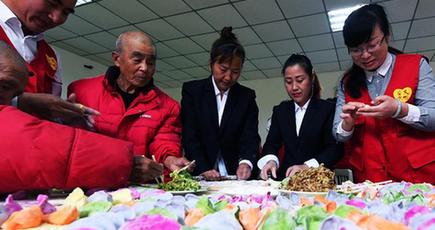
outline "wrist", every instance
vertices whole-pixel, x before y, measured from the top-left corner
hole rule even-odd
[[[343,120],[341,127],[344,131],[349,132],[351,132],[353,129],[354,124],[347,121]]]
[[[396,110],[392,115],[391,117],[394,118],[398,118],[400,115],[402,111],[402,103],[399,99],[395,99],[396,104],[397,106]]]
[[[409,109],[408,103],[402,103],[401,101],[402,106],[401,110],[399,114],[398,118],[402,118],[408,115]]]
[[[168,167],[169,166],[171,165],[175,158],[174,156],[167,156],[163,161],[164,166]]]
[[[267,164],[272,165],[276,167],[277,167],[277,163],[273,160],[269,160],[267,163]]]

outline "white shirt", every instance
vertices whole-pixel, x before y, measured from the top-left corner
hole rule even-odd
[[[373,71],[365,71],[366,78],[369,83],[372,83],[373,80],[375,76],[381,76],[382,78],[386,78],[385,77],[392,66],[393,59],[392,54],[388,53],[385,61],[384,62],[377,70]],[[414,105],[408,104],[408,113],[405,117],[401,118],[397,118],[401,121],[408,124],[411,123],[419,121],[420,115],[420,111],[418,107]],[[349,131],[344,130],[342,127],[342,122],[344,121],[341,121],[337,127],[337,133],[342,136],[345,137],[351,136],[353,133],[353,129]],[[378,92],[377,92],[375,96],[378,96],[383,95],[385,91],[387,86],[386,84],[381,84],[385,82],[379,82],[379,80],[376,81],[378,82],[373,82],[375,84],[379,85],[382,89]]]
[[[220,126],[223,114],[228,96],[230,89],[224,92],[222,96],[220,91],[217,86],[214,80],[214,77],[212,77],[212,83],[213,85],[216,98],[218,115],[218,125]],[[226,176],[228,175],[224,161],[222,156],[219,151],[218,155],[215,168],[217,168],[221,176]],[[252,163],[248,160],[244,159],[239,162],[239,164],[245,163],[249,165],[252,170],[253,166]]]
[[[296,131],[298,137],[299,135],[299,131],[308,106],[310,102],[310,98],[301,108],[298,104],[294,103],[295,107],[295,115]],[[261,170],[270,160],[274,161],[277,165],[278,168],[279,166],[279,160],[277,156],[273,154],[268,154],[263,157],[258,161],[257,165]],[[318,161],[313,158],[309,160],[304,162],[307,166],[312,167],[318,167],[319,165]]]
[[[31,35],[24,36],[24,33],[22,29],[22,25],[20,21],[14,13],[0,0],[0,25],[17,51],[23,58],[28,64],[33,61],[36,56],[37,52],[37,42],[44,38],[43,34]],[[62,82],[61,75],[61,70],[60,66],[59,57],[57,53],[56,54],[58,66],[55,76],[56,82],[60,83],[60,84],[53,84],[53,94],[59,96],[61,95],[61,83]]]

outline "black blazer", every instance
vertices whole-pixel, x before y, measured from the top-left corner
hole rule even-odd
[[[235,174],[240,160],[245,159],[250,160],[254,166],[256,163],[255,159],[260,145],[260,138],[258,134],[258,108],[255,99],[255,91],[236,83],[230,89],[223,113],[220,128],[218,124],[218,115],[216,99],[214,88],[212,82],[212,77],[201,80],[197,80],[184,83],[182,89],[181,111],[182,125],[182,143],[185,153],[186,158],[190,160],[196,160],[195,175],[213,169],[217,159],[218,150],[222,155],[227,171],[231,176]]]
[[[296,132],[295,111],[295,105],[293,101],[285,101],[274,107],[273,112],[271,126],[269,130],[267,138],[262,151],[262,155],[272,154],[276,154],[283,144],[285,152],[283,162],[280,162],[280,166],[277,175],[279,179],[284,178],[287,168],[293,165],[302,164],[309,159],[314,158],[320,163],[324,163],[325,166],[330,168],[342,157],[343,153],[342,144],[338,143],[332,135],[332,125],[335,111],[335,107],[333,103],[318,99],[312,98],[309,104],[300,128],[299,137]]]

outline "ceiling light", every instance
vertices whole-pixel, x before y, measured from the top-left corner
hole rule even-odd
[[[355,5],[355,6],[328,11],[328,15],[330,23],[331,28],[333,32],[340,31],[342,30],[344,23],[344,22],[350,13],[351,13],[355,10],[363,6],[364,5]]]
[[[75,7],[76,5],[76,7],[84,4],[92,2],[92,0],[77,0]]]

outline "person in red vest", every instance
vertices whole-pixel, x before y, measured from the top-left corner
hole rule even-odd
[[[190,162],[181,155],[181,133],[180,106],[177,102],[154,85],[153,77],[156,67],[156,50],[151,38],[141,31],[129,31],[120,35],[116,42],[115,50],[112,55],[115,66],[109,67],[105,74],[96,77],[75,81],[68,86],[68,95],[75,93],[77,102],[94,109],[98,110],[101,114],[95,117],[95,131],[106,135],[133,142],[135,155],[144,156],[143,160],[149,161],[153,158],[167,168],[166,173],[183,167]]]
[[[60,120],[67,122],[74,118],[80,117],[89,118],[84,114],[96,114],[97,112],[77,104],[66,101],[60,98],[62,86],[61,73],[61,69],[59,65],[59,59],[54,50],[45,41],[42,33],[48,30],[64,23],[70,13],[74,12],[74,7],[77,0],[35,0],[31,1],[23,0],[2,0],[0,3],[0,40],[4,41],[16,50],[23,58],[26,61],[27,67],[33,74],[29,79],[23,94],[18,95],[12,99],[12,104],[21,110],[45,119],[54,120]],[[75,100],[72,96],[70,100]]]
[[[386,180],[435,183],[435,78],[427,61],[421,55],[404,54],[389,46],[390,38],[390,26],[383,7],[375,4],[368,4],[351,13],[346,20],[343,29],[344,41],[353,60],[353,65],[344,75],[338,88],[338,96],[333,131],[336,139],[345,143],[345,156],[337,167],[350,167],[353,171],[358,182],[369,180],[376,182]]]
[[[80,129],[70,127],[39,119],[10,106],[12,98],[23,91],[27,83],[29,72],[24,61],[17,52],[0,40],[0,150],[1,154],[0,167],[0,193],[8,193],[23,190],[42,190],[54,188],[63,189],[72,189],[78,186],[85,189],[98,188],[117,188],[126,186],[129,179],[142,183],[162,174],[163,167],[156,163],[148,163],[133,157],[133,147],[131,143]]]

